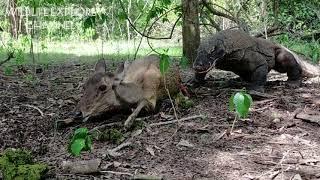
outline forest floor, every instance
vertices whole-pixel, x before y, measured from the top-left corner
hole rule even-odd
[[[103,121],[88,122],[60,128],[55,127],[56,121],[70,118],[78,100],[81,96],[81,85],[91,72],[92,65],[71,63],[47,67],[33,79],[21,78],[22,71],[17,71],[13,76],[6,76],[0,71],[0,152],[9,147],[18,148],[23,148],[31,150],[36,160],[48,163],[50,167],[47,179],[127,179],[136,174],[144,174],[173,179],[300,179],[320,179],[320,87],[319,83],[304,82],[302,87],[293,89],[285,86],[286,75],[271,73],[266,88],[266,92],[270,97],[255,99],[249,115],[249,119],[237,121],[232,135],[225,132],[231,127],[235,115],[228,111],[228,103],[230,95],[241,87],[228,83],[234,76],[230,73],[219,71],[212,72],[205,85],[194,90],[197,95],[191,98],[195,103],[194,107],[187,109],[178,108],[178,114],[180,118],[202,115],[204,119],[198,118],[172,124],[149,127],[148,124],[172,120],[172,111],[168,102],[163,102],[160,106],[160,110],[149,116],[144,116],[146,128],[132,135],[132,131],[126,134],[128,138],[124,141],[132,144],[119,150],[120,156],[114,156],[106,155],[109,149],[119,146],[109,142],[94,141],[92,152],[83,152],[80,157],[73,157],[68,153],[67,148],[70,137],[76,128],[81,127],[93,128],[114,121],[126,120],[127,115],[119,115]],[[101,158],[100,173],[88,175],[79,175],[63,172],[62,167],[63,160],[74,161],[94,159]],[[192,76],[191,70],[183,73],[186,80]],[[300,119],[296,118],[297,113]]]

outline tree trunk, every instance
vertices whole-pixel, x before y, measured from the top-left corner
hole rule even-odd
[[[17,38],[18,36],[19,22],[19,18],[18,13],[16,8],[17,4],[16,5],[16,0],[11,0],[13,1],[8,1],[8,5],[7,9],[8,7],[9,16],[10,28],[10,32],[12,36],[12,37]]]
[[[19,13],[17,7],[17,0],[9,0],[7,5],[7,9],[10,25],[10,31],[11,35],[15,38],[18,38],[18,35],[21,33],[25,33],[26,28],[25,30],[23,19],[19,16]]]
[[[273,8],[274,20],[274,24],[277,25],[278,25],[279,20],[278,22],[279,7],[280,0],[273,0]]]
[[[26,25],[23,18],[21,17],[18,11],[17,4],[17,0],[9,0],[5,3],[7,3],[7,12],[6,12],[8,16],[10,25],[10,32],[13,38],[18,38],[19,34],[26,34],[27,32]]]
[[[183,26],[182,30],[183,46],[183,54],[192,64],[195,59],[196,57],[196,51],[200,43],[200,39],[199,18],[199,4],[197,0],[184,0],[182,1],[183,15]]]

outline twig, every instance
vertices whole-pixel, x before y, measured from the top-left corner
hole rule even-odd
[[[115,122],[111,123],[105,124],[98,126],[97,126],[90,130],[89,133],[91,133],[97,130],[103,129],[107,127],[118,125],[121,125],[123,123],[119,122]]]
[[[159,21],[162,16],[163,18],[163,16],[168,14],[170,12],[179,8],[179,6],[174,8],[173,8],[165,12],[155,19],[151,25],[150,26],[148,30],[147,36],[149,36],[150,32],[151,32],[152,28],[155,24],[155,23]],[[179,16],[177,20],[175,22],[172,28],[171,29],[170,35],[166,38],[163,39],[171,39],[173,35],[173,32],[176,26],[176,25],[181,18],[181,16]],[[147,37],[147,38],[151,39],[155,39],[153,38]]]
[[[264,104],[275,100],[277,98],[272,98],[270,99],[269,99],[258,101],[255,102],[255,105],[262,104]]]
[[[233,123],[231,127],[230,134],[231,134],[234,128],[235,123],[237,120],[237,116],[236,114],[233,122]]]
[[[131,173],[123,172],[109,171],[98,171],[101,173],[106,173],[118,175],[122,175],[135,176]]]
[[[125,147],[129,146],[133,143],[129,142],[124,142],[126,143],[123,143],[116,147],[111,150],[113,151],[118,151]]]
[[[272,180],[276,178],[280,172],[281,171],[277,171],[273,172],[272,174],[270,174],[269,178]]]
[[[172,106],[174,113],[174,117],[175,115],[176,120],[180,120],[179,119],[177,115],[175,106],[171,97],[170,92],[168,89],[166,85],[166,76],[164,75],[163,79],[164,77],[164,86],[167,93]]]
[[[261,175],[256,178],[259,179],[265,175],[269,174],[273,172],[278,168],[280,168],[281,172],[280,170],[281,174],[283,172],[282,168],[283,170],[283,161],[286,159],[290,152],[294,151],[296,149],[294,148],[295,149],[290,149],[285,152],[280,160],[273,168],[266,172],[261,174]]]
[[[251,112],[258,112],[262,111],[271,107],[273,105],[268,105],[270,106],[261,107],[263,108],[252,109]]]
[[[116,147],[112,149],[107,150],[107,154],[105,155],[111,155],[109,156],[116,157],[121,156],[121,154],[116,151],[118,151],[125,147],[130,146],[132,144],[129,140],[128,142],[123,143]]]
[[[206,0],[202,0],[201,3],[214,15],[215,15],[219,16],[224,17],[233,21],[237,23],[239,22],[237,18],[236,20],[236,18],[232,16],[219,11],[215,9],[211,6],[210,6],[208,1]]]
[[[225,8],[215,3],[209,3],[212,4],[214,6],[216,6],[222,9],[226,12],[230,14],[230,15],[234,15],[233,14],[230,10],[228,10]]]
[[[179,16],[176,20],[171,30],[170,36],[169,37],[161,38],[156,38],[159,39],[171,39],[173,34],[173,32],[177,24],[181,18],[183,16]],[[153,51],[158,54],[162,54],[158,52],[151,46],[150,39],[157,39],[155,38],[151,38],[147,36],[144,37],[147,37],[147,42],[152,51]],[[148,34],[150,33],[149,31]]]
[[[162,122],[150,124],[149,127],[151,127],[163,125],[173,124],[173,123],[185,121],[199,118],[203,119],[206,117],[202,115],[194,115],[196,116],[192,116],[184,118],[183,118],[176,120]]]
[[[277,26],[273,27],[270,27],[270,28],[266,30],[269,37],[269,34],[273,33],[281,28]],[[260,32],[256,34],[255,33],[254,37],[263,37],[265,34],[265,32]]]
[[[147,34],[144,34],[138,30],[132,22],[130,18],[128,16],[125,10],[125,7],[122,1],[123,0],[119,0],[120,5],[123,11],[126,15],[128,21],[130,25],[134,30],[135,31],[142,36],[143,36],[149,39],[171,39],[173,34],[173,32],[177,23],[176,22],[172,29],[169,37],[152,37]],[[167,13],[175,9],[179,8],[180,7],[176,7],[172,9],[167,12]]]
[[[212,19],[208,13],[205,13],[205,14],[207,18],[211,24],[208,24],[214,27],[217,31],[221,31],[221,29],[219,25]],[[205,18],[201,18],[201,19],[203,23],[203,19]]]
[[[164,178],[160,176],[155,176],[147,175],[137,174],[139,175],[135,175],[133,178],[133,180],[161,180]]]
[[[214,138],[214,142],[218,141],[219,140],[224,137],[224,135],[228,134],[227,133],[227,130],[224,131],[224,132],[219,135],[215,140]]]
[[[27,104],[23,104],[23,106],[29,107],[34,109],[38,111],[42,117],[43,115],[44,117],[44,113],[37,107],[32,105]]]
[[[145,36],[141,36],[141,38],[139,42],[138,46],[134,55],[134,61],[136,59],[138,52],[142,43],[142,41],[144,37]],[[145,34],[147,27],[149,23],[150,19],[149,18],[145,25],[143,32],[143,34]],[[154,1],[150,10],[151,11],[153,9],[156,2],[157,1]],[[129,20],[129,17],[128,18]]]

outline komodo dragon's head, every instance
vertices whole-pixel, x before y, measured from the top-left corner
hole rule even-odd
[[[193,69],[197,72],[195,73],[206,73],[210,70],[215,66],[216,61],[223,59],[223,58],[225,55],[225,49],[223,45],[223,41],[215,38],[213,39],[208,39],[202,42],[201,43],[197,51],[197,55],[193,65]]]

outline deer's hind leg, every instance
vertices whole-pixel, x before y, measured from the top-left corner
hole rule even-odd
[[[133,112],[127,119],[124,124],[126,128],[130,127],[132,124],[135,118],[137,117],[141,110],[145,108],[150,111],[155,109],[157,98],[157,92],[158,92],[161,81],[161,75],[160,71],[156,66],[152,65],[150,65],[150,66],[143,76],[142,88],[143,90],[143,98],[138,103],[137,107]]]

